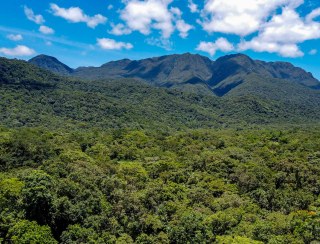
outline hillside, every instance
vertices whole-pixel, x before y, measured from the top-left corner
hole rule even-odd
[[[265,78],[256,73],[248,73],[240,68],[225,80],[222,73],[217,87],[222,91],[227,87],[228,92],[219,96],[212,93],[195,92],[193,83],[186,89],[160,87],[143,80],[126,78],[91,80],[85,80],[70,76],[60,76],[24,61],[0,58],[0,243],[13,243],[65,244],[74,243],[128,243],[132,244],[153,243],[218,243],[251,243],[255,244],[272,243],[313,243],[320,240],[319,231],[320,158],[319,149],[320,91],[300,83],[299,79]],[[229,84],[237,76],[241,77],[243,83],[230,89]]]
[[[212,95],[191,93],[173,89],[155,87],[147,83],[130,79],[126,79],[91,81],[84,81],[77,78],[60,77],[22,61],[1,59],[1,67],[12,67],[16,73],[8,72],[7,68],[0,72],[2,98],[0,102],[1,110],[1,124],[8,126],[38,126],[43,125],[56,128],[62,125],[73,127],[126,128],[176,129],[189,128],[220,128],[233,126],[285,123],[312,123],[320,119],[320,100],[319,91],[308,88],[288,81],[280,80],[260,80],[256,77],[252,77],[244,82],[243,86],[239,86],[231,91],[228,95],[221,98]],[[17,76],[26,82],[32,84],[39,80],[47,86],[26,86],[24,83],[18,86],[5,81],[10,79],[14,80]]]
[[[259,80],[263,79],[267,83],[272,79],[284,80],[311,88],[316,90],[320,89],[320,82],[309,73],[300,68],[296,67],[289,63],[283,62],[266,62],[258,60],[254,60],[247,56],[242,54],[227,55],[214,61],[200,55],[195,55],[188,53],[179,55],[178,54],[139,60],[133,60],[125,59],[104,64],[100,67],[81,67],[74,70],[71,69],[56,59],[45,55],[38,56],[30,60],[29,62],[43,68],[62,75],[71,75],[90,80],[105,79],[132,78],[144,81],[155,86],[174,88],[185,91],[197,93],[208,94],[212,93],[218,96],[223,96],[236,87],[241,86],[249,79],[246,78],[256,76]]]
[[[49,56],[45,55],[39,55],[29,60],[29,63],[33,64],[39,67],[50,71],[61,75],[68,75],[72,73],[73,71],[73,69],[64,64],[54,57]]]
[[[193,55],[189,54],[177,55],[172,55],[146,59],[137,61],[125,60],[115,61],[107,63],[97,68],[92,67],[86,68],[85,67],[79,68],[74,71],[75,76],[93,79],[102,78],[113,78],[126,77],[142,79],[152,84],[168,86],[181,83],[192,83],[209,80],[212,76],[211,71],[212,62],[210,59],[197,55]]]

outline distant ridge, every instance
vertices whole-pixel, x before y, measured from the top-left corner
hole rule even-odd
[[[55,58],[44,55],[40,55],[28,61],[38,66],[62,75],[70,75],[91,80],[115,78],[133,78],[145,81],[153,85],[158,86],[168,87],[205,93],[213,93],[218,96],[223,96],[244,84],[255,79],[263,80],[267,83],[272,79],[284,80],[316,90],[320,89],[320,82],[314,78],[312,74],[287,62],[268,62],[252,59],[248,56],[243,54],[235,54],[223,56],[214,61],[206,57],[196,54],[184,53],[186,54],[177,54],[138,60],[133,60],[125,59],[117,61],[111,61],[99,67],[81,67],[74,70],[65,65]]]
[[[39,67],[53,72],[62,75],[68,75],[72,73],[73,71],[73,69],[59,61],[57,58],[50,56],[42,54],[41,54],[29,60],[28,62],[35,65]]]
[[[320,91],[306,83],[309,79],[299,80],[299,77],[311,78],[310,74],[288,64],[276,65],[259,61],[255,61],[244,55],[230,55],[207,64],[208,69],[214,76],[207,81],[203,81],[200,77],[191,81],[179,83],[179,81],[161,84],[142,81],[135,79],[99,79],[95,81],[66,76],[60,76],[29,63],[21,60],[0,58],[0,86],[2,97],[0,101],[0,107],[2,112],[0,116],[1,124],[7,126],[45,126],[53,128],[66,123],[71,127],[75,125],[84,126],[88,128],[96,127],[105,128],[161,128],[161,130],[188,128],[215,128],[229,126],[237,126],[241,127],[247,124],[275,124],[320,123]],[[171,58],[174,66],[182,63],[176,61],[184,58],[179,55],[175,57],[169,56],[147,60],[148,63],[154,61],[155,67]],[[286,69],[293,69],[290,79],[272,78],[271,73],[276,77],[281,77]],[[195,72],[197,65],[190,66],[185,70],[179,67],[182,73],[187,72]],[[127,67],[135,61],[123,60],[120,63]],[[162,69],[158,70],[164,78],[171,74]],[[110,63],[119,67],[119,61]],[[202,56],[197,56],[200,64]],[[167,69],[171,70],[168,64]]]

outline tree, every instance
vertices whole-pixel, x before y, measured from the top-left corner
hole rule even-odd
[[[54,183],[52,177],[46,173],[40,170],[34,170],[29,173],[24,179],[25,185],[22,190],[23,202],[23,206],[26,212],[26,216],[28,219],[35,220],[40,224],[51,224],[51,218],[54,194],[53,189]]]
[[[23,220],[18,222],[11,228],[10,228],[6,238],[7,241],[10,242],[18,244],[56,244],[58,243],[53,237],[49,227],[47,226],[42,226],[38,225],[35,221],[31,221]]]

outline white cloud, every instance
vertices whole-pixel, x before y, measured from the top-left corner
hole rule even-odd
[[[107,8],[109,10],[113,9],[113,5],[111,4],[109,4]]]
[[[213,57],[218,50],[225,52],[229,52],[234,50],[235,49],[233,45],[227,39],[223,38],[219,38],[214,42],[200,42],[196,49],[197,50],[209,53]]]
[[[271,20],[262,26],[262,29],[259,34],[259,38],[265,41],[271,41],[283,43],[300,43],[308,40],[320,38],[320,23],[311,21],[312,22],[307,22],[303,20],[295,10],[288,8],[284,8],[281,14],[273,16]]]
[[[306,20],[307,22],[311,22],[316,18],[320,16],[320,8],[316,8],[318,9],[314,9],[311,13],[306,16]]]
[[[54,32],[55,31],[51,28],[47,26],[41,25],[39,29],[40,32],[44,34],[53,34]]]
[[[131,0],[127,0],[125,8],[121,12],[120,18],[125,21],[126,25],[133,31],[138,31],[143,34],[146,35],[150,34],[151,29],[155,29],[160,30],[164,38],[169,38],[174,31],[174,27],[172,23],[173,15],[168,9],[168,5],[173,1],[171,0],[147,0],[143,1]]]
[[[137,31],[144,35],[148,35],[151,34],[152,30],[158,30],[161,34],[161,38],[150,38],[147,40],[147,44],[165,47],[165,49],[169,49],[168,46],[169,41],[164,41],[165,39],[169,39],[175,30],[178,30],[180,37],[185,38],[187,37],[190,30],[194,28],[193,26],[185,22],[182,18],[182,11],[178,8],[169,6],[174,0],[123,0],[125,7],[120,12],[120,19],[124,21],[124,24],[111,25],[112,29],[109,33],[116,35],[120,35],[129,34],[134,31]]]
[[[181,38],[185,38],[187,37],[190,30],[194,28],[193,26],[186,23],[182,18],[182,14],[183,14],[181,10],[180,9],[175,7],[171,7],[170,10],[170,11],[173,15],[173,21],[175,22],[175,26],[178,31],[179,31],[179,35]]]
[[[175,7],[171,7],[170,10],[171,13],[177,17],[180,18],[182,14],[182,12],[179,8]]]
[[[123,24],[119,23],[121,24],[113,25],[115,24],[111,24],[112,30],[108,32],[111,34],[116,35],[120,36],[118,35],[126,35],[132,33],[132,30],[128,28]]]
[[[304,17],[299,15],[297,8],[303,4],[305,0],[211,0],[207,0],[201,14],[202,20],[197,22],[202,25],[204,30],[210,33],[215,32],[219,32],[227,34],[234,34],[243,37],[254,34],[250,41],[243,39],[236,49],[240,51],[249,50],[253,50],[257,52],[263,52],[276,53],[284,57],[300,57],[305,54],[299,49],[299,44],[306,41],[320,38],[320,22],[315,20],[320,16],[320,8],[316,8],[310,13]],[[203,48],[210,50],[214,53],[215,47],[214,43],[203,43]]]
[[[303,53],[296,44],[289,44],[273,42],[263,42],[265,41],[258,39],[260,38],[254,38],[254,39],[248,42],[243,42],[238,45],[238,50],[240,51],[244,51],[249,49],[253,50],[257,52],[262,52],[277,53],[282,56],[285,57],[292,57],[290,58],[300,57],[304,55]]]
[[[17,35],[13,34],[9,34],[8,36],[7,34],[7,38],[10,40],[14,41],[18,41],[23,40],[23,36],[20,34],[15,34]]]
[[[309,51],[309,55],[315,55],[319,52],[318,51],[317,49],[313,49]]]
[[[185,38],[188,36],[188,32],[192,29],[195,28],[191,25],[187,24],[184,20],[180,19],[176,21],[176,27],[177,29],[180,33],[180,37]]]
[[[320,23],[313,21],[313,17],[308,16],[304,19],[293,9],[289,7],[285,7],[280,14],[273,16],[270,21],[262,25],[258,35],[249,41],[243,41],[239,46],[239,50],[244,50],[251,49],[258,52],[264,52],[277,53],[284,57],[300,57],[305,54],[299,49],[298,44],[308,40],[316,39],[320,38]],[[315,16],[314,12],[310,15]]]
[[[107,20],[108,19],[100,14],[95,15],[91,17],[87,15],[83,12],[83,10],[78,7],[71,7],[67,9],[66,8],[62,8],[55,4],[50,4],[51,10],[52,10],[54,15],[60,17],[61,17],[73,23],[77,23],[81,22],[86,23],[88,27],[93,28],[100,24],[104,24]]]
[[[8,56],[30,56],[36,53],[35,52],[35,51],[27,46],[19,45],[14,48],[0,48],[0,53],[1,53]]]
[[[32,9],[31,9],[26,6],[24,6],[24,12],[28,19],[31,21],[35,22],[37,24],[43,24],[45,21],[42,15],[35,15]]]
[[[51,41],[47,41],[46,40],[45,45],[50,46],[52,46],[52,42]]]
[[[296,7],[302,4],[304,0],[227,0],[207,0],[204,8],[202,12],[204,19],[201,23],[202,27],[208,32],[218,32],[234,34],[242,36],[246,36],[259,30],[259,28],[267,19],[272,13],[280,7],[285,6]]]
[[[189,8],[191,13],[195,13],[199,12],[198,7],[199,6],[195,4],[192,0],[188,0],[188,8]]]
[[[103,49],[108,50],[115,50],[128,49],[132,49],[133,47],[134,46],[130,43],[120,42],[118,42],[112,39],[106,38],[100,38],[102,39],[97,39],[97,45]]]

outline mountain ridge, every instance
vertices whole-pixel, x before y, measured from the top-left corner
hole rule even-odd
[[[271,79],[279,79],[286,80],[313,89],[320,90],[320,83],[311,73],[306,71],[287,62],[269,62],[258,60],[253,60],[249,56],[242,54],[232,54],[223,56],[214,61],[198,54],[184,53],[186,54],[176,54],[149,58],[138,60],[123,59],[116,61],[111,61],[101,65],[100,67],[81,67],[72,69],[65,65],[55,58],[44,55],[40,55],[28,61],[38,66],[62,75],[68,75],[91,80],[104,79],[132,78],[141,80],[156,86],[162,86],[170,88],[198,90],[196,92],[211,92],[218,96],[224,96],[234,89],[246,82],[248,75],[255,74],[265,79],[267,83]]]
[[[124,78],[116,79],[86,80],[71,76],[60,76],[24,61],[12,59],[0,58],[0,86],[1,94],[0,107],[2,112],[0,118],[0,125],[21,126],[35,126],[58,127],[63,124],[67,124],[71,128],[89,128],[93,127],[106,128],[156,128],[162,130],[188,128],[216,128],[233,127],[249,125],[318,123],[320,116],[320,91],[289,81],[281,79],[268,79],[252,73],[242,77],[242,83],[222,96],[216,96],[212,93],[196,92],[191,89],[205,90],[199,84],[189,85],[182,90],[155,86],[149,83],[133,79]],[[232,77],[230,84],[227,80],[219,89],[219,93],[228,88],[237,75]]]

